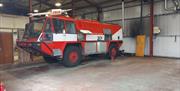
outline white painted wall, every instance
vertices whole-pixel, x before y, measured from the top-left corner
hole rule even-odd
[[[169,36],[170,37],[164,36],[159,36],[153,39],[154,43],[154,49],[153,47],[154,51],[154,56],[169,57],[171,57],[180,58],[180,37],[175,37],[177,38],[173,37]],[[149,37],[147,37],[146,40],[146,42],[145,55],[149,55]]]
[[[16,30],[17,29],[24,29],[25,28],[25,24],[29,22],[29,21],[28,17],[22,16],[10,15],[4,14],[0,14],[0,31],[9,32],[13,31],[10,29],[14,29],[15,32]],[[10,28],[8,29],[1,29],[3,28]]]
[[[123,44],[121,48],[119,49],[122,50],[123,50],[127,53],[135,53],[136,49],[135,51],[136,48],[136,44],[135,46],[136,42],[134,38],[126,37],[124,37],[123,40]]]

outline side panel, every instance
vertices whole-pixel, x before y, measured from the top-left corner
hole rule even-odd
[[[63,52],[65,48],[67,43],[65,42],[53,42],[49,43],[41,43],[41,50],[47,54],[53,56],[61,56],[62,57],[63,56]]]
[[[86,35],[86,41],[99,41],[97,40],[101,41],[99,40],[104,40],[105,36],[104,38],[104,35]]]
[[[119,30],[115,33],[113,34],[112,39],[113,40],[123,40],[123,33],[121,28],[120,30]]]
[[[68,41],[66,42],[71,41],[77,41],[77,34],[53,34],[53,41],[55,42],[60,41],[58,42],[64,41]]]
[[[96,54],[106,53],[107,51],[107,42],[86,42],[84,46],[84,51],[85,55]]]
[[[107,51],[107,42],[97,42],[97,53],[106,53]]]
[[[85,55],[94,54],[96,53],[96,42],[86,42],[84,48]]]

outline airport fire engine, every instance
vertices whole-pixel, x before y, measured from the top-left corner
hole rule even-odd
[[[56,9],[49,12],[44,13],[40,13],[30,14],[30,16],[34,18],[32,22],[26,24],[26,27],[24,35],[22,40],[17,40],[17,46],[21,48],[34,55],[41,55],[43,56],[45,61],[51,63],[56,62],[60,60],[62,60],[62,64],[67,67],[73,67],[79,65],[84,55],[85,56],[97,54],[105,54],[110,58],[115,58],[118,54],[119,49],[123,42],[122,39],[123,39],[122,30],[121,26],[118,25],[101,23],[97,21],[93,20],[73,19],[68,16],[67,13],[68,10]],[[35,16],[43,16],[41,15],[45,15],[45,17],[43,17],[35,18]]]

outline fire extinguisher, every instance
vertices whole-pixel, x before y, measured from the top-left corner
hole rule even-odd
[[[0,91],[6,91],[4,84],[1,82],[0,83]]]

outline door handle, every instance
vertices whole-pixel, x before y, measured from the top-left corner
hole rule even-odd
[[[2,48],[0,48],[0,51],[2,51]]]

